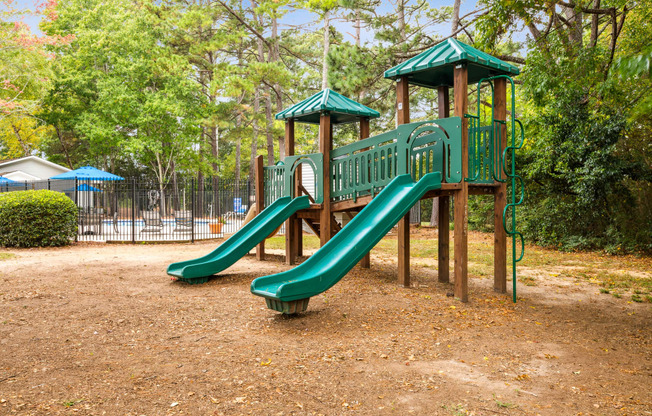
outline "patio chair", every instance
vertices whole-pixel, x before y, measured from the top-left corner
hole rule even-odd
[[[113,216],[113,225],[114,233],[119,234],[120,232],[118,224],[118,212],[116,211],[114,211]]]
[[[234,198],[233,200],[234,210],[228,212],[224,214],[224,220],[233,219],[240,219],[245,217],[247,210],[248,206],[241,203],[243,199],[239,198]]]
[[[191,232],[193,225],[192,211],[178,211],[174,210],[175,227],[173,232]]]
[[[80,235],[102,235],[102,230],[104,215],[100,212],[92,212],[81,210],[79,212],[79,219]]]
[[[145,226],[140,232],[142,233],[144,232],[159,233],[163,231],[163,223],[161,219],[159,211],[141,211],[141,213]]]

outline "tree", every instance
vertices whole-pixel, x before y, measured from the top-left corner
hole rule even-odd
[[[10,158],[27,156],[36,152],[43,137],[48,130],[37,114],[41,106],[41,100],[50,84],[51,76],[50,64],[52,57],[45,49],[48,45],[63,45],[71,41],[71,36],[44,36],[38,37],[32,34],[28,26],[19,19],[31,13],[27,10],[15,8],[10,0],[0,0],[0,144],[3,158]],[[47,20],[55,20],[56,16],[52,9],[53,5],[48,2],[42,10]]]
[[[162,33],[168,29],[153,17],[148,8],[152,3],[144,2],[135,6],[127,1],[118,0],[101,6],[85,1],[70,0],[57,6],[58,20],[42,25],[47,34],[60,36],[74,34],[75,40],[69,45],[56,48],[59,57],[56,69],[57,79],[48,97],[47,118],[55,122],[61,120],[62,128],[70,129],[72,135],[83,138],[87,145],[87,160],[102,161],[105,166],[114,163],[119,154],[126,150],[141,164],[148,167],[161,185],[161,194],[172,173],[172,167],[191,170],[197,162],[196,154],[192,148],[199,143],[200,133],[197,121],[205,104],[197,85],[191,81],[192,68],[186,59],[160,44]]]

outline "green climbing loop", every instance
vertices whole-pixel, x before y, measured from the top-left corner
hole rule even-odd
[[[505,74],[491,77],[478,80],[477,95],[477,115],[465,115],[469,120],[469,177],[465,181],[479,183],[506,182],[510,188],[508,192],[509,200],[503,211],[502,218],[503,227],[507,235],[512,237],[512,267],[513,299],[516,303],[516,264],[524,257],[524,239],[522,233],[517,230],[516,223],[516,211],[518,206],[523,204],[525,197],[524,183],[522,177],[516,173],[516,151],[522,148],[524,143],[524,129],[520,120],[516,119],[515,104],[515,89],[513,79]],[[496,120],[494,116],[495,106],[494,86],[492,81],[500,78],[505,79],[511,83],[511,116],[509,121],[510,133],[510,139],[503,150],[501,141],[502,133],[508,123],[504,120]],[[487,82],[491,89],[491,125],[481,126],[480,102],[481,86],[482,82]],[[520,255],[517,256],[517,240],[520,240]],[[517,139],[517,126],[520,133]]]

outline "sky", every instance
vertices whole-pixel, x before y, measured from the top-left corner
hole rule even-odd
[[[285,15],[281,23],[307,25],[317,20],[317,15],[303,10],[298,10]],[[345,40],[353,42],[353,37],[354,29],[352,23],[340,20],[335,20],[332,23],[335,28],[343,34]],[[32,32],[38,35],[42,34],[38,26],[42,16],[23,16],[23,21],[30,26]],[[37,4],[42,2],[42,0],[14,0],[15,8],[35,10]],[[450,23],[435,25],[427,32],[433,34],[447,35],[450,34]],[[462,0],[461,10],[460,15],[462,16],[473,10],[477,2],[476,0]],[[436,8],[453,5],[453,0],[429,0],[430,7]],[[383,13],[393,9],[394,5],[388,1],[383,1],[381,6],[378,11]],[[361,37],[363,42],[372,40],[369,32],[362,29]],[[321,23],[317,23],[310,26],[313,30],[321,27]]]

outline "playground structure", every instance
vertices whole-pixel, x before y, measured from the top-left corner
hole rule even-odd
[[[494,195],[494,289],[503,294],[507,289],[507,236],[512,236],[512,295],[516,301],[516,264],[523,256],[523,237],[516,229],[516,207],[523,202],[523,183],[515,170],[515,152],[522,146],[524,135],[522,125],[515,118],[514,84],[510,77],[519,73],[517,68],[454,39],[449,39],[385,72],[385,77],[396,81],[397,129],[369,138],[369,120],[379,116],[377,112],[327,89],[277,114],[275,118],[285,120],[285,159],[274,166],[263,166],[262,155],[256,159],[256,196],[258,216],[225,244],[203,258],[170,265],[168,272],[181,280],[196,284],[229,266],[256,244],[256,259],[263,260],[265,255],[264,238],[285,220],[286,263],[292,266],[303,251],[303,221],[319,236],[322,248],[300,265],[289,271],[256,279],[251,284],[252,293],[264,297],[269,308],[285,313],[301,312],[307,308],[309,298],[328,289],[343,277],[358,262],[367,269],[370,265],[369,252],[390,229],[398,224],[398,283],[410,287],[410,256],[409,209],[421,199],[439,198],[438,281],[449,282],[450,239],[449,220],[451,197],[454,203],[454,296],[463,302],[468,301],[468,195]],[[410,123],[409,85],[438,89],[438,119]],[[319,154],[295,155],[294,126],[296,122],[319,124]],[[333,124],[359,122],[360,141],[333,150]],[[315,175],[315,197],[308,195],[301,183],[301,164],[311,165]],[[487,120],[480,111],[480,92],[484,85],[491,89],[491,117]],[[468,114],[468,86],[477,82],[478,109],[476,114]],[[341,228],[334,218],[335,212],[344,212],[352,220]],[[507,83],[511,83],[511,117],[507,118]],[[453,118],[450,114],[449,90],[453,87]],[[520,252],[517,256],[517,240],[520,240]]]

